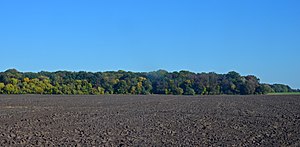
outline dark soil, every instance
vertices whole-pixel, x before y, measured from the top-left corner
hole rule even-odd
[[[300,95],[278,96],[160,96],[156,95],[152,96],[111,95],[95,96],[56,96],[34,95],[0,95],[0,146],[23,146],[27,145],[32,146],[84,146],[300,146]]]

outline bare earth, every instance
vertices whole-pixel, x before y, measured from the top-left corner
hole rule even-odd
[[[0,146],[23,146],[27,145],[40,146],[136,146],[300,146],[300,95],[282,96],[162,96],[156,95],[142,96],[120,95],[86,96],[56,96],[34,95],[0,95]]]

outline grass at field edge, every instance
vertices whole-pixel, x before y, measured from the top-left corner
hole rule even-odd
[[[266,95],[300,95],[300,92],[288,92],[286,93],[269,93]]]

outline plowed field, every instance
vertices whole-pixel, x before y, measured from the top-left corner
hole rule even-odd
[[[61,96],[39,95],[0,95],[0,146],[24,146],[28,145],[39,146],[157,146],[300,146],[300,95],[282,96],[171,96],[149,95],[148,96],[124,95],[82,96]]]

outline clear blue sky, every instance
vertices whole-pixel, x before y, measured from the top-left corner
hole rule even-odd
[[[151,71],[161,69],[170,71],[189,70],[195,72],[209,72],[226,73],[232,70],[236,71],[244,75],[253,74],[259,77],[262,82],[287,84],[294,88],[300,88],[300,1],[295,0],[156,0],[34,0],[0,0],[0,51],[1,57],[0,70],[3,71],[9,68],[15,68],[21,71],[39,71],[44,70],[48,71],[65,70],[78,71],[82,70],[89,71],[125,70],[136,71]]]

